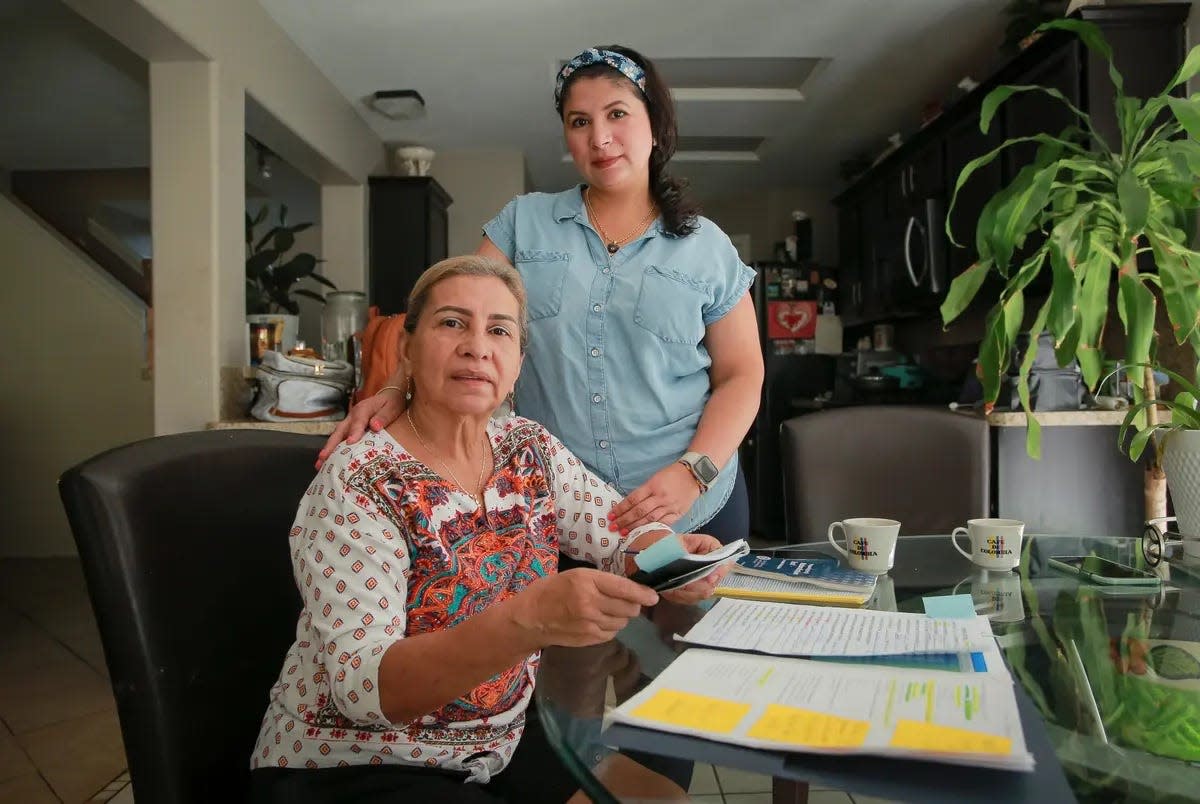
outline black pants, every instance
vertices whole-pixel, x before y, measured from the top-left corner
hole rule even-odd
[[[750,517],[748,493],[746,482],[740,463],[739,464],[734,487],[729,498],[721,509],[706,523],[695,528],[696,532],[712,535],[723,544],[728,544],[736,540],[749,537]]]
[[[464,773],[419,767],[388,765],[362,765],[314,769],[290,768],[259,768],[251,772],[251,804],[446,804],[563,804],[581,787],[550,745],[536,713],[532,707],[527,714],[525,730],[508,766],[486,784],[466,783]],[[692,762],[630,753],[630,758],[673,780],[685,790],[690,786]]]

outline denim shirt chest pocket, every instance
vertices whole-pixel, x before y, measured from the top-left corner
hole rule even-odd
[[[528,300],[527,306],[529,321],[557,316],[561,308],[564,284],[570,265],[571,256],[569,252],[529,249],[515,251],[514,265],[520,273],[526,288]]]
[[[694,345],[703,340],[705,333],[703,318],[704,307],[711,298],[711,289],[708,283],[687,274],[659,265],[649,265],[644,270],[633,319],[641,327],[665,342]]]

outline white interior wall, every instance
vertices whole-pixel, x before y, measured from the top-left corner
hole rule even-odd
[[[430,173],[446,190],[454,201],[449,210],[448,253],[452,255],[472,253],[480,246],[483,224],[496,215],[511,198],[525,191],[526,181],[525,160],[522,152],[503,150],[492,151],[472,150],[438,152],[433,162]]]
[[[93,266],[87,257],[5,195],[0,197],[0,278],[7,292],[0,294],[0,341],[7,345],[5,394],[0,395],[0,421],[4,422],[5,459],[0,462],[0,510],[5,511],[5,526],[0,531],[0,557],[68,555],[76,553],[55,484],[62,471],[98,452],[153,435],[153,387],[141,374],[145,363],[145,307],[135,297]]]
[[[729,235],[749,234],[751,238],[751,257],[754,261],[774,259],[774,244],[794,233],[793,210],[805,211],[813,222],[813,258],[822,265],[835,265],[837,260],[837,230],[836,211],[830,201],[834,191],[826,188],[804,188],[792,187],[732,196],[723,196],[706,200],[702,203],[704,215],[711,219]]]

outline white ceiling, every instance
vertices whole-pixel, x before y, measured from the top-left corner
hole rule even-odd
[[[832,192],[838,185],[838,162],[860,153],[875,155],[892,131],[915,129],[923,104],[946,96],[964,73],[980,77],[997,61],[1006,0],[743,0],[737,5],[716,0],[611,0],[601,3],[572,0],[353,0],[258,0],[386,142],[416,142],[438,149],[513,149],[523,151],[535,188],[556,189],[576,181],[573,166],[562,161],[561,129],[552,104],[552,80],[558,64],[591,44],[622,43],[657,59],[819,58],[828,60],[804,86],[803,102],[678,102],[681,136],[762,138],[757,162],[677,162],[673,172],[689,177],[701,197],[797,184]],[[147,165],[149,154],[146,64],[55,0],[0,0],[0,167],[9,170]],[[362,101],[378,89],[416,88],[427,100],[427,117],[413,122],[390,121],[369,110]]]
[[[353,104],[385,142],[416,142],[436,149],[499,148],[523,150],[536,188],[556,189],[575,181],[573,166],[562,162],[561,128],[552,105],[553,77],[560,62],[595,44],[626,43],[653,59],[776,58],[813,57],[831,60],[805,87],[803,102],[679,102],[679,121],[682,136],[766,137],[758,152],[761,161],[718,164],[680,161],[674,172],[688,176],[701,196],[788,185],[834,186],[838,162],[862,151],[874,154],[893,130],[916,128],[923,103],[946,96],[964,73],[979,74],[995,60],[1004,25],[1004,0],[647,0],[505,0],[449,0],[413,2],[390,0],[259,0],[268,12]],[[362,101],[377,90],[416,88],[426,100],[427,116],[420,121],[395,122],[370,111]]]

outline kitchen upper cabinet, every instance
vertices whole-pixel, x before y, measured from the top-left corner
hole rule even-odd
[[[862,283],[863,273],[862,266],[864,251],[864,234],[861,207],[856,197],[844,200],[838,211],[838,235],[840,266],[839,279],[839,297],[841,315],[846,319],[856,319],[862,315]]]
[[[373,177],[369,181],[370,304],[378,305],[382,315],[405,312],[408,295],[417,278],[430,266],[448,256],[448,208],[453,200],[432,177]]]
[[[964,247],[952,247],[944,235],[944,222],[959,174],[969,162],[995,149],[1006,139],[1046,133],[1057,135],[1077,119],[1060,101],[1040,91],[1019,92],[1004,103],[986,135],[979,128],[981,101],[995,87],[1005,85],[1037,85],[1053,89],[1090,116],[1103,138],[1119,147],[1111,86],[1105,59],[1091,53],[1075,35],[1053,30],[1040,38],[867,173],[837,199],[843,252],[842,270],[855,272],[859,294],[843,294],[843,307],[852,324],[932,309],[943,298],[950,281],[977,261],[976,225],[987,202],[1036,157],[1037,142],[1007,148],[1000,158],[975,171],[961,190],[948,220],[955,237]],[[1111,45],[1128,94],[1141,97],[1162,91],[1185,56],[1185,27],[1191,5],[1185,2],[1082,8],[1075,16],[1098,25]],[[975,299],[980,305],[994,303],[1004,279],[993,273]],[[1044,243],[1044,235],[1034,232],[1013,258],[1013,269]],[[943,281],[921,284],[918,280],[930,254],[944,273]],[[1037,296],[1050,290],[1050,271],[1045,271],[1026,291]]]

